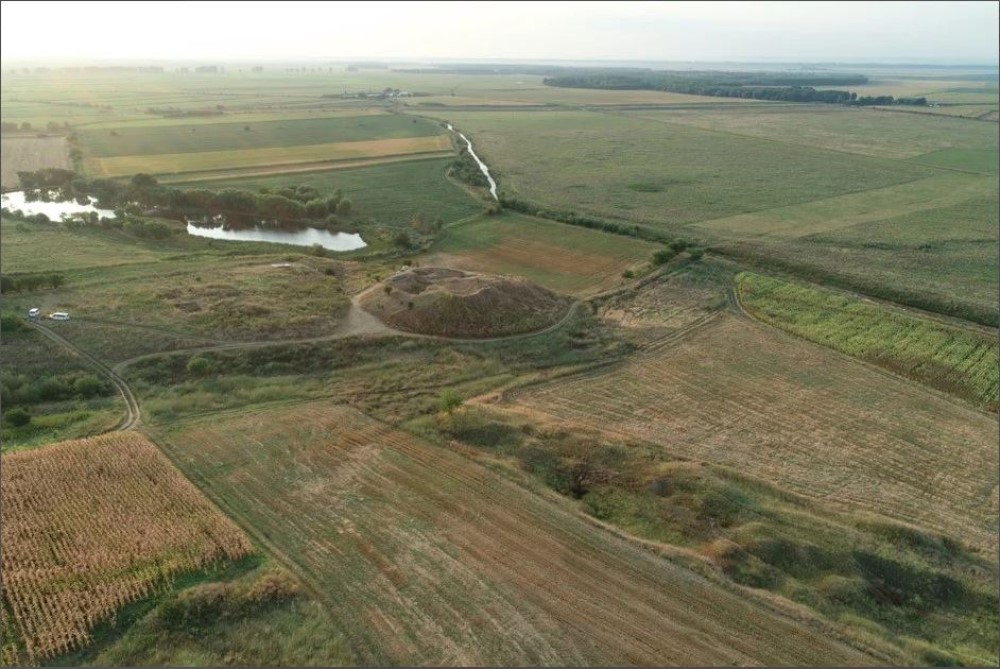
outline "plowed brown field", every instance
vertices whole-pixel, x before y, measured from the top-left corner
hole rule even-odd
[[[842,644],[821,625],[804,614],[795,620],[756,599],[738,594],[591,525],[561,503],[547,500],[461,455],[428,444],[349,409],[322,403],[203,419],[172,426],[156,436],[177,463],[308,583],[339,621],[362,664],[511,665],[584,664],[726,665],[733,664],[869,664],[876,660]]]

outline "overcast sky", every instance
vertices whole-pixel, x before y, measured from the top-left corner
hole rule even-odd
[[[3,61],[135,59],[143,61],[185,59],[273,60],[278,59],[500,59],[877,62],[895,61],[997,63],[1000,2],[345,2],[39,2],[5,0],[0,4],[0,57]]]

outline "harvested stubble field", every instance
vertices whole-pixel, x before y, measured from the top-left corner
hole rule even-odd
[[[587,523],[562,504],[540,496],[454,452],[428,444],[349,409],[322,403],[208,418],[163,427],[156,438],[186,472],[317,592],[350,640],[358,664],[743,664],[869,664],[875,660],[843,645],[803,615],[797,622],[763,606],[760,600],[739,595]]]
[[[21,171],[33,171],[45,168],[60,168],[67,169],[71,167],[68,155],[67,139],[61,136],[45,137],[4,135],[0,140],[0,151],[3,157],[0,173],[0,187],[7,189],[15,189],[19,184],[17,173]]]
[[[651,351],[614,370],[593,373],[523,390],[509,409],[657,443],[676,456],[729,466],[807,496],[920,525],[960,540],[991,560],[997,556],[996,501],[998,480],[997,425],[994,418],[925,390],[921,386],[887,375],[766,326],[725,315],[669,348]]]
[[[94,626],[112,617],[118,610],[169,583],[176,575],[198,570],[219,561],[244,557],[252,550],[246,537],[211,505],[145,438],[136,433],[121,433],[84,440],[65,442],[33,451],[2,456],[2,562],[5,627],[15,635],[4,640],[2,664],[36,663],[87,644]]]
[[[287,165],[391,156],[403,156],[450,151],[452,147],[451,140],[447,135],[339,142],[298,146],[144,155],[121,155],[110,157],[87,157],[84,162],[88,171],[98,176],[127,176],[142,172],[155,174],[209,171],[238,167]]]
[[[615,286],[620,282],[622,271],[636,268],[649,259],[659,246],[651,243],[506,212],[501,216],[484,217],[448,228],[443,238],[430,249],[430,255],[423,263],[483,272],[524,276],[550,289],[573,295],[587,295]]]
[[[854,298],[804,285],[749,273],[742,273],[736,277],[738,293],[743,306],[758,319],[795,334],[904,375],[931,386],[963,398],[989,411],[996,411],[998,396],[998,344],[995,334],[977,330],[963,329]]]

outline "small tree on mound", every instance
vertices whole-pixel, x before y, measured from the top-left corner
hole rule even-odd
[[[447,389],[441,393],[438,402],[438,407],[441,412],[451,416],[455,409],[459,408],[463,402],[462,397],[455,391],[451,389]]]

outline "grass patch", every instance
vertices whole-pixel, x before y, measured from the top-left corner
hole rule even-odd
[[[1000,152],[996,149],[968,148],[954,148],[935,151],[915,157],[912,161],[927,165],[994,174],[1000,172]]]
[[[515,113],[463,112],[448,113],[448,119],[469,136],[506,194],[556,208],[632,221],[668,230],[689,223],[789,205],[908,182],[932,175],[932,169],[916,165],[734,135],[616,115],[581,112],[556,111]],[[628,187],[631,183],[666,183],[662,192],[638,192]]]
[[[321,172],[253,177],[185,183],[185,187],[203,187],[219,190],[230,188],[254,190],[264,187],[275,188],[305,186],[315,187],[323,196],[329,196],[339,189],[353,204],[358,216],[365,220],[391,226],[407,227],[414,216],[419,215],[426,221],[442,220],[445,224],[483,211],[485,204],[471,196],[462,188],[448,180],[445,175],[451,159],[429,159],[425,160]]]

